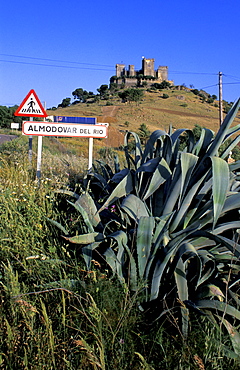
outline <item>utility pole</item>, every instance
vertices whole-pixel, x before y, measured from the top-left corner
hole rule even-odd
[[[219,72],[219,121],[220,127],[223,121],[223,112],[222,95],[222,72]]]

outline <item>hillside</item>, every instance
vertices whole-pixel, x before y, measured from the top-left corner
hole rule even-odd
[[[165,90],[149,92],[145,90],[143,100],[138,103],[133,102],[129,103],[122,103],[120,99],[113,96],[109,101],[101,100],[97,103],[77,103],[65,108],[59,108],[55,110],[47,110],[48,115],[83,116],[92,116],[97,117],[97,122],[109,122],[109,134],[107,139],[95,140],[95,146],[99,147],[106,146],[117,148],[123,144],[124,133],[127,130],[136,132],[141,124],[145,123],[151,132],[158,129],[168,130],[169,124],[176,128],[192,128],[197,124],[203,127],[209,128],[216,132],[219,126],[219,114],[217,102],[210,104],[201,100],[201,98],[188,89],[178,91],[179,90]],[[74,145],[79,144],[79,151],[86,152],[87,139],[65,139],[59,140],[66,145],[70,144],[70,140],[74,140]],[[240,114],[235,120],[235,124],[240,123]],[[162,94],[166,94],[170,97],[164,99]]]

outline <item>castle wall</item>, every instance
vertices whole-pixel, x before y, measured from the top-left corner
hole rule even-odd
[[[127,86],[137,86],[138,84],[138,79],[133,77],[141,74],[144,76],[152,76],[156,78],[157,79],[153,81],[149,80],[141,80],[147,82],[147,85],[150,85],[155,82],[160,83],[165,80],[168,81],[168,67],[166,66],[159,66],[157,70],[155,72],[154,67],[154,65],[155,59],[151,59],[143,58],[142,61],[142,70],[138,71],[135,71],[134,65],[129,65],[129,67],[127,71],[124,64],[116,64],[116,76],[118,77],[117,81],[116,81],[118,85],[124,84]]]

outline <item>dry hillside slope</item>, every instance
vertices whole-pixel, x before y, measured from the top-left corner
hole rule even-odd
[[[219,119],[218,102],[211,104],[206,102],[202,102],[199,96],[194,95],[189,89],[180,91],[174,90],[170,90],[150,92],[145,91],[143,100],[139,103],[122,103],[120,99],[115,97],[108,101],[102,99],[97,103],[78,103],[65,108],[59,108],[53,111],[49,110],[47,114],[52,115],[75,116],[92,116],[97,117],[98,122],[109,122],[109,134],[107,139],[101,140],[99,146],[111,146],[116,148],[123,143],[124,131],[128,130],[136,132],[141,124],[145,123],[151,132],[157,129],[161,129],[168,130],[169,124],[176,128],[192,128],[197,124],[203,127],[211,128],[215,133],[219,127]],[[235,124],[240,124],[240,113],[235,120]],[[163,100],[163,93],[167,93],[169,97]]]

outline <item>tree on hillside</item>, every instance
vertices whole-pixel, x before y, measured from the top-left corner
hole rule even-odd
[[[130,88],[123,91],[118,94],[121,99],[125,102],[137,102],[137,103],[143,98],[144,94],[145,93],[141,90],[136,88]]]
[[[170,82],[169,84],[169,82],[165,80],[160,83],[153,83],[152,86],[158,89],[167,89],[171,87],[172,86]]]
[[[81,102],[86,102],[86,101],[90,94],[88,91],[82,89],[82,88],[79,88],[75,89],[72,93],[72,94],[74,98],[74,99],[78,99]]]
[[[140,139],[142,144],[146,144],[146,142],[149,137],[151,133],[146,124],[144,123],[142,123],[139,128],[137,133]]]
[[[97,90],[99,92],[101,100],[102,99],[108,99],[109,96],[108,91],[108,85],[104,84],[100,86]]]
[[[18,117],[14,116],[14,114],[18,107],[16,104],[15,106],[11,107],[4,106],[0,106],[0,127],[3,128],[10,128],[11,122],[21,123],[23,119],[27,119],[24,117]]]
[[[57,106],[60,107],[64,108],[70,105],[71,99],[72,98],[65,98],[61,101],[63,102]]]

